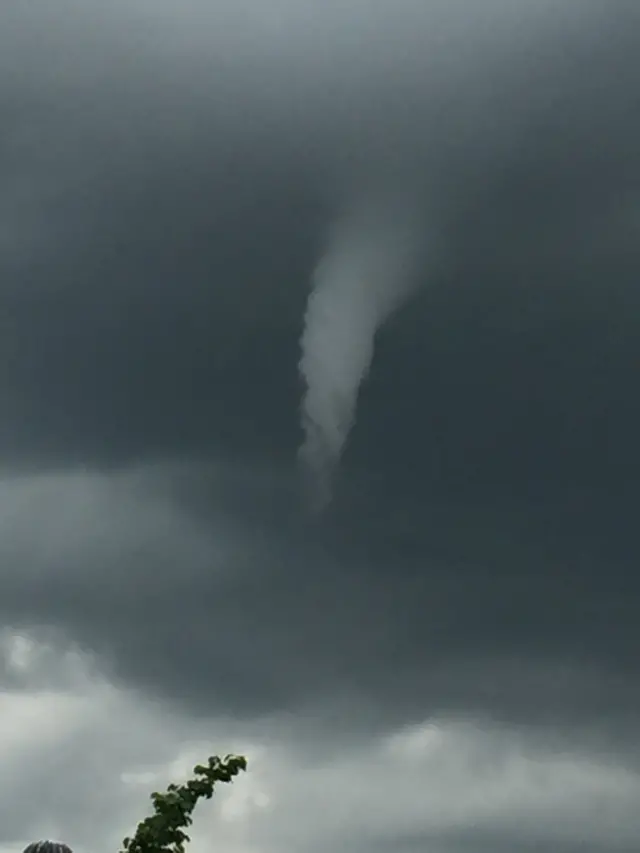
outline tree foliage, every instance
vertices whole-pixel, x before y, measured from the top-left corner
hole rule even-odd
[[[185,831],[192,823],[192,813],[200,797],[210,799],[214,792],[215,785],[220,782],[229,783],[242,771],[247,770],[247,760],[242,756],[228,755],[223,758],[214,755],[208,759],[207,765],[197,765],[193,770],[193,777],[183,785],[170,784],[164,793],[154,792],[151,797],[155,813],[140,822],[133,837],[124,839],[122,853],[184,853],[186,843],[190,842],[190,837]]]

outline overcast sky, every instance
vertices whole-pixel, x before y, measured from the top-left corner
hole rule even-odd
[[[37,837],[57,837],[79,853],[110,853],[145,814],[148,795],[212,752],[245,752],[250,772],[195,818],[193,853],[319,853],[328,849],[350,853],[626,853],[640,848],[640,729],[638,532],[640,307],[640,5],[634,0],[114,0],[5,0],[0,7],[0,393],[0,853],[16,853]],[[411,214],[419,248],[414,290],[378,330],[373,360],[324,514],[309,514],[297,462],[304,388],[299,368],[306,301],[331,228],[350,207],[372,199]],[[321,345],[341,376],[340,349],[330,336]],[[360,326],[344,322],[347,343]]]

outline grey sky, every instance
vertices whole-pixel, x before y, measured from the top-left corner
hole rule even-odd
[[[207,829],[236,850],[431,850],[442,853],[545,849],[632,850],[638,843],[637,539],[639,304],[640,121],[637,117],[640,13],[634,2],[409,2],[83,2],[34,0],[0,9],[0,283],[2,419],[0,429],[0,624],[44,645],[26,674],[7,657],[0,666],[8,739],[0,742],[0,852],[46,832],[59,833],[80,853],[90,845],[106,853],[137,818],[121,776],[151,763],[162,780],[193,740],[224,752],[237,743],[274,759],[268,773],[258,759],[255,784],[282,805],[228,821],[213,813]],[[294,461],[300,435],[299,341],[309,282],[331,221],[353,197],[390,190],[428,222],[420,291],[381,331],[329,512],[313,523],[302,510]],[[24,801],[39,747],[16,727],[25,713],[50,721],[47,768],[62,760],[79,781],[99,762],[105,803],[83,786],[81,809],[69,797]],[[388,741],[432,720],[443,743],[420,767],[378,788]],[[82,676],[64,654],[70,646],[92,667]]]

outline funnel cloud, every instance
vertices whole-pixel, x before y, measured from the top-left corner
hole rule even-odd
[[[304,319],[299,370],[306,386],[302,402],[303,443],[299,450],[299,460],[308,484],[311,503],[315,510],[322,511],[331,500],[336,470],[355,419],[359,389],[372,364],[376,331],[401,306],[416,286],[416,264],[420,233],[419,220],[415,215],[392,204],[360,203],[350,207],[333,223],[325,251],[315,270]]]

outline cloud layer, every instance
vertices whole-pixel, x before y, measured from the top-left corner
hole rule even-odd
[[[637,849],[637,532],[639,307],[637,82],[640,78],[636,5],[581,2],[308,2],[59,2],[0,8],[0,91],[5,131],[0,147],[0,300],[1,334],[0,513],[1,731],[2,853],[43,833],[70,833],[77,848],[114,849],[139,804],[128,800],[137,773],[172,773],[173,761],[214,740],[220,752],[244,743],[257,755],[234,821],[215,812],[206,828],[239,851],[346,846],[452,851]],[[301,442],[299,357],[306,301],[330,225],[346,205],[369,194],[389,194],[422,216],[416,295],[377,328],[375,362],[361,390],[330,512],[311,522],[300,503],[295,456]],[[52,783],[61,761],[76,781],[71,795]],[[414,736],[419,758],[402,771],[398,756]],[[102,804],[90,798],[92,773],[105,793]],[[35,774],[42,791],[26,797]],[[394,785],[376,782],[390,767]]]

